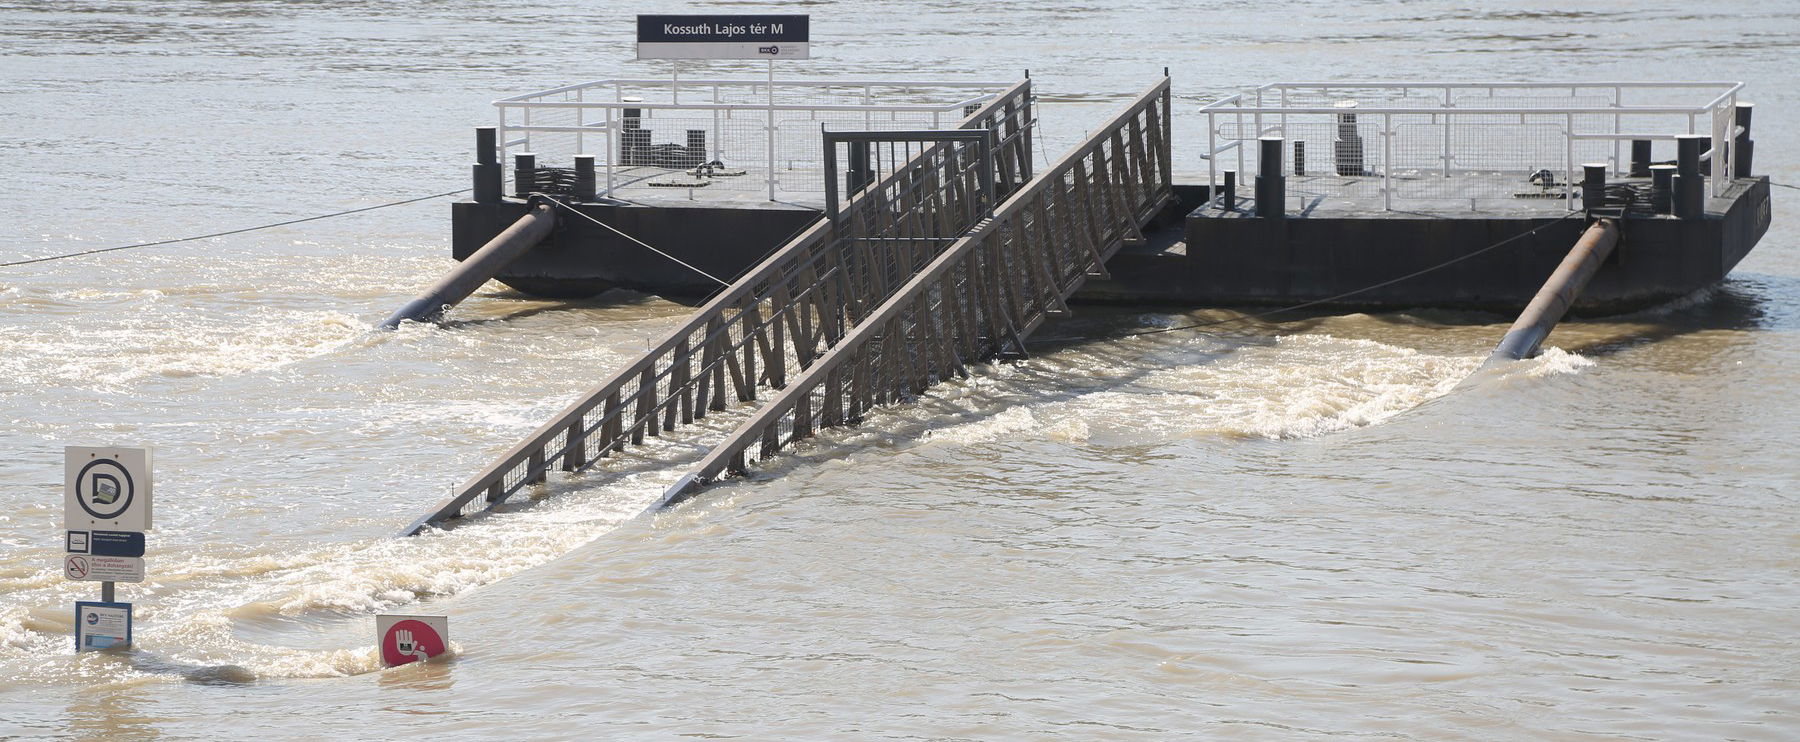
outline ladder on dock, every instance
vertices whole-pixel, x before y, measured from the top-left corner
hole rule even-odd
[[[1142,227],[1172,199],[1169,126],[1170,90],[1166,76],[1043,173],[1032,175],[1030,80],[1020,82],[966,118],[961,129],[989,129],[992,157],[981,158],[974,143],[947,140],[921,148],[881,178],[851,194],[836,215],[820,220],[715,297],[637,361],[594,388],[406,528],[404,536],[499,503],[546,478],[553,468],[577,473],[655,437],[684,433],[684,443],[708,451],[700,463],[665,492],[657,506],[675,503],[723,476],[738,473],[825,428],[858,423],[875,407],[902,402],[982,361],[1025,354],[1025,340],[1048,317],[1067,311],[1066,300],[1126,243],[1142,239]],[[740,420],[721,438],[718,423],[695,425],[711,415]],[[995,204],[983,195],[990,181]]]

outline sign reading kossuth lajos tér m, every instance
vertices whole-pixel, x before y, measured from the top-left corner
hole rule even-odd
[[[809,55],[809,15],[638,15],[637,20],[637,50],[639,59],[806,59]]]

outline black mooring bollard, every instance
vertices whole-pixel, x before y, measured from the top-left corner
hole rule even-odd
[[[1677,169],[1675,165],[1659,164],[1649,167],[1652,184],[1650,195],[1651,207],[1654,212],[1660,214],[1668,214],[1672,212],[1673,204],[1673,189],[1674,177]]]
[[[1604,206],[1606,198],[1605,190],[1608,165],[1604,163],[1587,163],[1583,165],[1582,200],[1584,211],[1591,212]]]
[[[1754,146],[1750,133],[1753,108],[1752,103],[1738,103],[1735,112],[1735,125],[1743,130],[1734,137],[1734,177],[1743,178],[1752,177],[1752,166]]]
[[[1679,219],[1698,218],[1704,214],[1704,182],[1701,172],[1701,154],[1710,137],[1703,135],[1679,135],[1677,139],[1677,171],[1673,189],[1674,193],[1674,213]]]
[[[477,127],[477,161],[473,168],[474,201],[481,203],[494,203],[501,200],[503,192],[503,174],[497,158],[497,129],[493,127]]]
[[[1256,198],[1256,212],[1259,217],[1268,218],[1283,218],[1285,211],[1285,184],[1282,172],[1283,149],[1285,142],[1283,137],[1260,137],[1259,142],[1259,173],[1255,182]]]
[[[592,202],[596,199],[597,189],[595,155],[574,155],[575,171],[575,199],[582,202]]]
[[[1294,162],[1293,169],[1293,174],[1297,176],[1304,176],[1306,173],[1306,145],[1305,141],[1297,141],[1293,143]]]
[[[1652,140],[1631,140],[1631,154],[1629,176],[1634,177],[1648,177],[1650,173],[1649,169],[1651,164],[1652,152]]]
[[[516,153],[514,166],[515,194],[516,198],[527,198],[537,190],[536,179],[536,157],[534,153]]]
[[[1226,170],[1223,174],[1223,181],[1221,203],[1222,211],[1231,212],[1236,210],[1237,171],[1233,170]]]

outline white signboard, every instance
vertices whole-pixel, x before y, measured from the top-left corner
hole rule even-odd
[[[141,583],[145,577],[145,563],[142,557],[124,557],[75,554],[66,554],[62,558],[65,575],[69,580],[89,581]]]
[[[131,643],[132,621],[132,606],[128,603],[82,602],[75,603],[75,639],[77,652],[101,650],[117,646],[127,646]]]
[[[140,532],[151,529],[151,476],[152,464],[151,451],[145,448],[88,447],[65,447],[65,530],[97,530]]]
[[[390,615],[377,615],[378,650],[384,666],[391,667],[424,660],[444,653],[449,647],[447,616]]]
[[[637,59],[809,59],[809,15],[638,15],[637,20]]]

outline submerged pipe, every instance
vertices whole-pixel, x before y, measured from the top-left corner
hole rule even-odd
[[[462,301],[509,264],[549,235],[555,223],[554,212],[549,204],[538,202],[530,211],[459,264],[429,289],[396,311],[382,323],[381,328],[390,330],[407,320],[422,322],[435,321],[449,309]]]
[[[1530,357],[1536,354],[1543,340],[1562,318],[1617,243],[1620,229],[1612,219],[1601,219],[1595,221],[1583,234],[1509,329],[1484,365]]]

